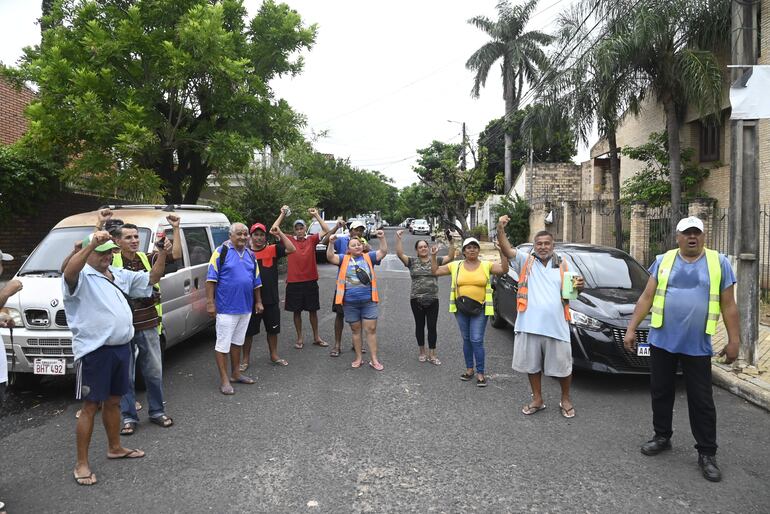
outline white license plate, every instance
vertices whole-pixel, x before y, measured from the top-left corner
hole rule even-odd
[[[37,375],[64,375],[66,372],[66,359],[57,359],[35,358],[34,363],[33,373]]]
[[[650,356],[650,345],[648,344],[638,344],[637,347],[637,356]]]

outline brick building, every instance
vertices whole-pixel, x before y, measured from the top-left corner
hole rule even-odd
[[[28,127],[28,122],[24,115],[24,112],[27,106],[35,97],[35,93],[26,87],[17,89],[0,76],[0,144],[12,144],[22,137]]]

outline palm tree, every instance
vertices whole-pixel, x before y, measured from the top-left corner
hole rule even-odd
[[[637,74],[624,63],[607,58],[606,44],[601,38],[612,32],[614,24],[612,13],[601,12],[594,16],[595,6],[591,6],[589,0],[575,4],[560,14],[557,21],[558,55],[565,57],[561,70],[557,70],[545,76],[545,86],[538,94],[538,101],[544,108],[532,112],[540,116],[525,121],[526,126],[538,125],[547,128],[553,125],[553,121],[567,117],[572,127],[576,140],[588,144],[593,128],[597,128],[599,137],[607,139],[614,213],[615,245],[619,249],[623,246],[620,198],[620,150],[617,144],[616,133],[621,118],[626,112],[637,113],[639,100],[642,96],[644,83]],[[602,28],[591,37],[597,18]]]
[[[467,68],[475,72],[472,96],[477,98],[486,82],[490,69],[498,60],[502,60],[501,67],[506,120],[518,109],[525,83],[533,83],[547,64],[547,58],[542,47],[551,43],[553,38],[549,35],[539,31],[524,31],[538,0],[528,0],[525,4],[512,7],[507,0],[502,0],[497,4],[498,18],[495,22],[484,16],[473,17],[467,22],[480,29],[490,36],[490,40],[472,54],[465,64]],[[509,191],[512,184],[511,156],[512,136],[506,129],[504,166],[505,174],[505,194]]]
[[[632,68],[646,75],[650,90],[665,110],[670,166],[672,220],[681,212],[681,154],[680,129],[688,105],[696,105],[701,117],[718,113],[722,106],[723,77],[716,54],[730,42],[730,0],[647,0],[636,3],[624,21],[619,19],[618,30],[610,37],[606,48],[613,61],[630,64]],[[626,3],[630,5],[630,0],[621,0]]]

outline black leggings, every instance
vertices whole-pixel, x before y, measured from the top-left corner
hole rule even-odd
[[[417,299],[411,298],[410,303],[415,321],[415,335],[418,346],[423,347],[425,344],[425,325],[427,319],[428,345],[430,349],[435,349],[437,340],[437,322],[439,310],[439,301],[436,297],[427,307],[422,307]]]

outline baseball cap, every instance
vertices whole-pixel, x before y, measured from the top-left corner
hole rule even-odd
[[[13,256],[9,255],[11,254],[3,253],[0,249],[0,260],[5,261],[11,261],[13,260]]]
[[[265,225],[261,223],[257,222],[251,226],[249,233],[252,234],[258,229],[264,231],[262,232],[267,232]]]
[[[361,227],[365,228],[365,224],[359,220],[356,220],[351,223],[350,228],[352,230]]]
[[[110,239],[104,243],[96,247],[93,251],[100,252],[106,252],[120,247]],[[90,234],[84,238],[83,243],[83,247],[89,246],[91,241],[94,234]]]
[[[702,232],[704,231],[704,226],[702,220],[694,216],[690,216],[680,220],[676,227],[676,232],[683,232],[690,228],[696,228]]]
[[[480,247],[479,241],[475,238],[471,237],[468,237],[463,241],[461,249],[465,249],[465,247],[471,244],[475,244],[476,246]]]
[[[304,220],[300,219],[298,219],[294,222],[293,226],[295,226],[299,224],[304,225],[302,226],[307,226]]]

